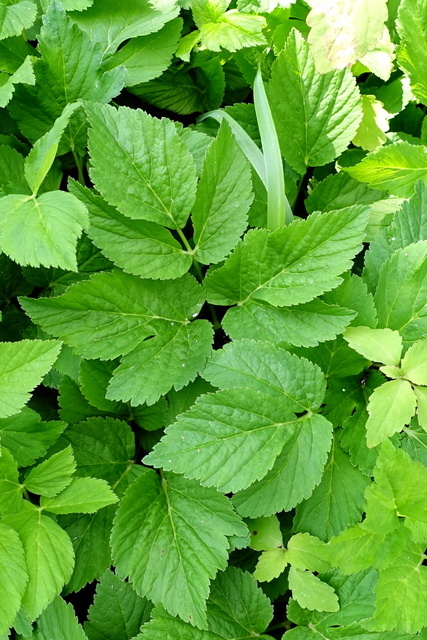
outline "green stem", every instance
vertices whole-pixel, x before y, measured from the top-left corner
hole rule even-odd
[[[72,152],[77,169],[78,173],[78,181],[81,185],[85,186],[84,169],[84,165],[83,158],[76,153],[74,149],[73,148]]]

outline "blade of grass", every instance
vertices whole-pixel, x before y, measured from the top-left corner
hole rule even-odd
[[[265,168],[265,173],[267,182],[266,186],[268,199],[267,210],[267,229],[274,230],[280,228],[293,221],[292,209],[286,196],[283,165],[278,138],[261,74],[261,68],[259,64],[253,88],[255,110],[261,139]]]

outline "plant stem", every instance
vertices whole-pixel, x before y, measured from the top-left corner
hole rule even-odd
[[[84,165],[83,158],[76,153],[74,149],[73,148],[72,152],[77,169],[78,173],[78,181],[81,185],[85,186],[84,169]]]

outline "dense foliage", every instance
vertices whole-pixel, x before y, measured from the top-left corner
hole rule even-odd
[[[0,640],[243,640],[248,638],[398,640],[427,637],[427,143],[427,0],[61,0],[1,0],[0,8]]]

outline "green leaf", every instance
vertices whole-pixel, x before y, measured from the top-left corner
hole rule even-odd
[[[193,277],[186,275],[178,281],[160,282],[141,279],[116,270],[111,273],[103,272],[93,275],[89,280],[74,284],[63,295],[56,298],[20,299],[21,305],[34,321],[41,325],[44,331],[61,336],[78,353],[87,358],[112,359],[130,352],[144,339],[171,326],[188,324],[188,320],[198,313],[203,303],[203,290]]]
[[[352,349],[363,355],[369,360],[390,365],[398,365],[400,362],[402,347],[402,339],[400,335],[397,331],[392,331],[389,329],[373,329],[363,326],[349,327],[344,333],[344,337]]]
[[[247,226],[247,212],[252,201],[251,176],[248,162],[235,141],[232,131],[225,121],[221,126],[217,137],[209,147],[206,153],[201,176],[197,191],[196,199],[192,212],[192,218],[194,229],[194,257],[203,264],[207,264],[220,262],[234,247]]]
[[[40,505],[43,509],[49,512],[58,514],[81,513],[92,513],[103,507],[116,503],[118,499],[105,480],[94,478],[74,478],[71,482],[65,489],[55,496],[51,498],[41,498]]]
[[[19,412],[28,400],[31,392],[41,381],[44,375],[49,371],[56,359],[61,348],[61,343],[52,340],[48,341],[36,340],[23,340],[18,342],[6,343],[0,343],[0,384],[2,391],[2,398],[0,402],[0,417],[4,418]]]
[[[427,385],[427,340],[422,340],[413,344],[406,353],[402,361],[402,372],[403,376],[409,379],[413,383],[419,385]]]
[[[0,460],[0,513],[12,513],[19,512],[22,507],[22,487],[19,482],[18,467],[17,463],[9,451],[2,446]]]
[[[235,638],[257,637],[266,638],[270,636],[260,636],[272,619],[272,608],[267,597],[257,586],[256,582],[251,575],[234,567],[229,567],[226,571],[220,572],[212,585],[207,605],[207,631],[201,631],[180,620],[169,616],[160,605],[153,610],[152,620],[142,627],[142,632],[137,640],[174,640],[178,637],[183,640],[231,640]]]
[[[399,141],[377,149],[368,155],[359,163],[354,166],[343,167],[352,177],[362,182],[366,182],[370,187],[383,190],[400,197],[408,198],[413,194],[415,183],[420,179],[427,185],[427,151],[423,145],[413,145],[406,141]]]
[[[427,389],[420,387],[414,387],[414,391],[417,401],[417,415],[420,426],[427,432]]]
[[[229,500],[212,489],[203,488],[197,483],[169,474],[162,478],[153,471],[145,470],[144,474],[129,487],[118,508],[111,539],[113,558],[121,578],[128,576],[138,594],[146,596],[155,603],[161,603],[172,615],[176,615],[196,626],[206,627],[205,601],[209,592],[209,581],[214,578],[218,570],[226,568],[228,544],[227,535],[244,535],[246,528],[233,512]],[[194,571],[196,557],[198,569]]]
[[[0,418],[0,435],[2,446],[7,448],[12,454],[19,466],[29,466],[33,464],[37,458],[44,456],[48,449],[59,437],[66,426],[65,422],[54,421],[48,422],[43,422],[38,414],[34,411],[26,407],[20,412],[8,418]]]
[[[158,401],[162,394],[167,393],[173,386],[177,391],[193,380],[203,367],[207,358],[210,354],[213,337],[213,329],[211,323],[206,320],[196,320],[190,324],[182,324],[166,323],[157,336],[149,340],[143,341],[130,353],[123,357],[120,366],[115,370],[107,391],[107,398],[127,402],[134,406],[145,403],[151,405]]]
[[[388,122],[391,115],[383,108],[383,103],[376,99],[374,95],[361,95],[362,101],[363,116],[356,134],[352,140],[353,144],[371,152],[382,145],[387,141],[387,137],[385,133],[389,128]]]
[[[278,348],[266,342],[250,340],[241,340],[226,345],[223,349],[214,351],[203,372],[202,376],[213,385],[222,389],[232,389],[238,386],[252,389],[266,393],[279,399],[284,396],[288,399],[291,410],[298,413],[305,411],[314,411],[319,408],[323,400],[325,391],[325,380],[318,367],[305,359],[301,359],[283,349]]]
[[[128,39],[146,35],[157,32],[168,22],[178,15],[179,9],[175,0],[164,0],[158,8],[146,0],[132,0],[125,5],[118,4],[112,0],[98,0],[90,8],[83,12],[75,12],[71,14],[73,20],[89,35],[92,40],[101,44],[104,56],[113,53],[121,43]]]
[[[277,512],[290,510],[303,500],[309,497],[321,480],[324,468],[331,445],[332,433],[332,425],[322,416],[316,415],[307,416],[296,424],[295,431],[289,440],[285,443],[272,468],[260,481],[255,482],[249,487],[236,493],[233,497],[233,503],[240,514],[244,516],[256,517],[262,515],[267,516]]]
[[[0,199],[0,245],[3,251],[19,264],[28,265],[37,267],[41,265],[58,267],[68,270],[77,271],[76,250],[77,241],[81,234],[83,229],[87,229],[89,223],[86,207],[76,198],[72,194],[62,191],[52,191],[41,195],[37,199],[33,196],[17,195],[8,195]],[[25,226],[26,233],[21,232]]]
[[[109,570],[103,574],[97,587],[93,605],[89,608],[87,621],[84,627],[89,640],[103,640],[107,637],[113,637],[117,640],[127,640],[135,637],[143,623],[148,622],[152,605],[146,600],[138,596],[129,583],[121,580]]]
[[[181,473],[190,478],[198,478],[204,485],[217,487],[221,492],[238,491],[263,478],[271,468],[286,442],[292,435],[297,423],[292,409],[294,405],[284,395],[280,397],[249,389],[236,387],[227,390],[201,396],[190,410],[178,416],[177,421],[166,429],[165,436],[149,455],[144,458],[144,463]]]
[[[2,3],[0,10],[0,40],[16,35],[20,35],[23,30],[31,27],[35,20],[37,15],[37,5],[34,3],[26,0],[9,5]]]
[[[51,130],[36,142],[34,146],[25,160],[24,170],[26,179],[31,189],[34,196],[38,193],[40,186],[45,178],[52,165],[58,150],[59,144],[62,136],[71,116],[78,106],[75,102],[66,106],[61,116],[55,122]]]
[[[427,76],[426,69],[427,59],[426,50],[427,40],[426,5],[425,0],[418,0],[410,2],[406,0],[400,3],[396,26],[401,39],[400,45],[397,51],[397,59],[399,64],[409,77],[412,90],[419,101],[425,103],[427,100]]]
[[[87,640],[87,637],[79,623],[75,614],[72,604],[67,604],[61,597],[57,596],[45,610],[41,615],[37,624],[37,631],[36,636],[37,640],[50,640],[50,638],[55,638],[55,640]]]
[[[303,571],[292,566],[289,572],[289,586],[296,601],[304,608],[320,611],[338,611],[339,607],[338,598],[333,588],[309,571]]]
[[[342,280],[337,276],[350,267],[352,257],[358,252],[363,236],[363,232],[366,222],[366,213],[362,207],[352,207],[345,210],[320,214],[314,213],[306,220],[297,219],[289,226],[271,233],[264,229],[252,230],[248,232],[222,267],[215,270],[205,279],[209,302],[215,304],[226,305],[246,302],[252,298],[280,306],[292,305],[307,302],[324,292],[338,286]],[[244,280],[239,276],[244,272]]]
[[[172,235],[169,230],[155,223],[138,220],[133,220],[123,215],[115,208],[107,204],[104,199],[88,189],[73,181],[69,182],[70,191],[87,206],[90,220],[89,234],[94,243],[101,249],[104,255],[127,273],[147,278],[166,279],[179,277],[188,271],[192,263],[191,256]]]
[[[14,92],[16,84],[21,83],[29,85],[35,85],[35,78],[33,69],[31,56],[27,56],[23,62],[16,71],[7,78],[0,87],[0,107],[3,108],[10,102]],[[6,76],[2,75],[2,79]]]
[[[349,70],[333,71],[320,76],[316,70],[314,59],[309,46],[299,32],[294,29],[290,34],[284,48],[273,65],[268,94],[280,141],[283,157],[302,175],[308,166],[321,166],[335,159],[345,149],[356,133],[362,118],[362,103],[354,78]]]
[[[353,311],[340,306],[325,304],[321,299],[316,299],[309,302],[286,308],[280,308],[274,307],[260,301],[250,300],[243,305],[230,308],[226,313],[222,321],[223,328],[233,340],[239,340],[249,335],[256,335],[258,339],[264,340],[274,344],[285,342],[292,345],[308,347],[316,346],[320,342],[333,339],[336,335],[342,332],[355,316]]]
[[[279,577],[285,569],[288,563],[286,552],[286,550],[282,548],[278,548],[265,551],[260,555],[253,575],[256,580],[260,582],[269,582],[274,579]]]
[[[8,635],[9,628],[14,622],[16,616],[20,608],[22,599],[24,595],[28,579],[23,546],[17,532],[7,525],[0,524],[0,570],[2,577],[0,585],[0,633]]]
[[[247,526],[248,526],[251,537],[249,546],[253,549],[260,551],[274,549],[283,545],[283,539],[278,518],[274,515],[267,517],[262,517],[246,522]]]
[[[123,65],[126,69],[124,79],[124,83],[126,87],[146,82],[161,75],[168,67],[177,48],[183,22],[179,19],[170,21],[157,32],[131,39],[113,55],[109,58],[103,66],[105,71]]]
[[[194,163],[191,155],[178,135],[172,122],[165,118],[159,120],[140,110],[133,110],[123,107],[118,109],[105,105],[86,104],[86,108],[91,126],[89,134],[89,148],[91,160],[90,176],[94,184],[110,205],[116,206],[121,213],[133,219],[143,219],[174,229],[181,229],[185,224],[194,203],[196,184],[196,179]]]
[[[76,466],[73,454],[72,448],[69,446],[50,457],[32,469],[26,478],[24,484],[26,489],[36,494],[48,497],[53,497],[67,487],[71,482]]]
[[[193,0],[192,5],[193,13],[196,24],[199,28],[202,45],[212,51],[221,51],[221,48],[234,52],[238,49],[266,44],[266,40],[262,30],[266,25],[265,17],[241,13],[234,9],[224,12],[226,7],[229,3],[222,3],[212,12],[208,15],[204,7],[204,0]],[[209,5],[213,3],[209,0]]]
[[[29,580],[22,602],[30,619],[35,620],[45,608],[61,590],[71,575],[74,564],[74,556],[71,541],[63,529],[49,517],[44,515],[37,508],[29,506],[18,514],[9,515],[2,518],[2,522],[16,530],[23,544]]]
[[[307,533],[298,533],[290,538],[287,545],[287,561],[295,568],[302,570],[307,570],[311,571],[324,572],[331,568],[329,563],[323,559],[325,543],[317,538]]]
[[[314,490],[311,496],[297,507],[294,525],[296,530],[308,532],[326,541],[344,529],[360,520],[363,510],[363,496],[369,480],[351,465],[347,454],[345,454],[335,438],[320,484]]]
[[[412,389],[410,383],[406,380],[399,379],[392,380],[375,389],[370,397],[367,409],[368,409],[369,417],[366,424],[366,437],[368,447],[374,447],[385,439],[402,430],[405,425],[409,424],[410,420],[415,413],[416,405],[416,397]]]

